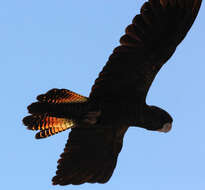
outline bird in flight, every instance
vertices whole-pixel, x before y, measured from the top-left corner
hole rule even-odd
[[[72,184],[76,185],[86,183],[106,183],[111,177],[116,166],[118,156],[122,148],[123,138],[127,130],[131,126],[135,126],[154,131],[167,132],[171,130],[173,118],[166,111],[156,106],[151,106],[146,104],[146,97],[149,89],[156,75],[160,69],[173,54],[180,43],[185,37],[192,25],[198,13],[202,0],[149,0],[143,4],[139,14],[135,16],[131,24],[127,26],[125,33],[120,39],[120,45],[114,49],[102,71],[101,71],[92,88],[89,97],[82,96],[69,90],[63,89],[53,89],[44,94],[37,96],[37,101],[28,106],[28,112],[31,114],[23,118],[23,122],[29,130],[34,130],[38,131],[35,137],[39,139],[48,137],[66,130],[71,129],[67,143],[64,150],[59,159],[56,174],[52,179],[53,185],[67,185]]]

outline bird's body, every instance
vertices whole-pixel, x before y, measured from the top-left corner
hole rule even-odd
[[[146,97],[149,89],[155,77],[160,69],[172,55],[175,51],[177,46],[184,38],[191,27],[198,13],[202,0],[150,0],[142,6],[140,14],[135,16],[132,23],[126,28],[125,35],[121,37],[119,47],[115,48],[109,59],[93,86],[89,97],[85,97],[65,89],[53,89],[37,97],[38,102],[31,104],[28,108],[30,115],[23,119],[24,124],[31,130],[41,130],[36,134],[36,138],[44,138],[65,130],[71,128],[68,141],[59,161],[58,168],[56,175],[53,179],[53,184],[65,185],[72,184],[81,184],[86,182],[93,183],[104,183],[108,181],[112,174],[116,165],[118,155],[121,150],[125,133],[130,126],[136,126],[150,130],[156,131],[167,132],[171,129],[172,117],[164,110],[155,106],[150,106],[146,104]]]

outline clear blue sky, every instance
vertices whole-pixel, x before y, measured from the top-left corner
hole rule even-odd
[[[63,149],[67,139],[68,131],[44,140],[34,140],[35,133],[27,130],[22,124],[22,119],[27,113],[26,106],[33,102],[38,94],[43,93],[52,88],[66,88],[87,96],[95,79],[112,51],[118,45],[118,41],[125,28],[136,14],[144,1],[140,0],[123,1],[115,0],[82,1],[76,0],[8,0],[0,2],[0,77],[1,91],[0,98],[1,126],[0,145],[1,149],[0,164],[0,173],[1,189],[8,190],[16,189],[29,190],[41,189],[46,190],[54,189],[87,190],[116,189],[121,190],[128,189],[151,190],[179,190],[183,189],[190,190],[205,190],[205,114],[205,65],[204,61],[205,45],[205,8],[203,3],[197,19],[187,37],[179,47],[174,55],[163,68],[158,75],[151,88],[147,100],[149,104],[157,105],[168,111],[174,117],[173,130],[166,135],[137,128],[130,129],[126,135],[123,149],[119,157],[117,167],[110,181],[104,185],[94,184],[86,184],[79,186],[69,186],[63,187],[51,185],[51,178],[55,174],[58,158]]]

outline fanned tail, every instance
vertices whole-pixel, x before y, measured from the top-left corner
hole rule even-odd
[[[47,137],[58,133],[66,130],[70,128],[74,125],[74,121],[69,119],[63,118],[58,118],[49,116],[46,114],[42,115],[38,115],[34,114],[35,115],[30,115],[25,117],[23,120],[24,125],[26,125],[28,130],[39,130],[41,131],[37,133],[35,137],[38,139]]]
[[[53,89],[44,94],[42,94],[37,97],[38,102],[35,102],[28,106],[28,110],[31,115],[24,117],[23,122],[27,127],[27,129],[32,130],[39,130],[35,137],[38,139],[45,138],[74,127],[76,121],[80,119],[84,114],[88,112],[90,105],[87,98],[68,90],[64,89]]]

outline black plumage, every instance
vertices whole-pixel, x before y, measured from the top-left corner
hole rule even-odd
[[[160,69],[172,55],[191,27],[198,13],[202,0],[150,0],[141,7],[140,14],[136,15],[131,24],[126,28],[125,33],[120,40],[120,46],[114,49],[106,64],[96,80],[93,86],[89,97],[85,97],[65,89],[53,89],[48,92],[37,97],[38,101],[30,105],[28,108],[30,115],[23,119],[24,124],[31,130],[40,130],[36,137],[43,138],[50,136],[65,130],[71,128],[68,140],[64,150],[59,160],[56,175],[53,179],[53,184],[66,185],[70,184],[95,183],[104,183],[108,181],[112,175],[117,162],[118,155],[121,150],[123,142],[123,138],[129,126],[136,126],[155,131],[167,132],[171,129],[172,117],[164,110],[155,106],[150,106],[146,104],[146,96],[151,85],[156,75]]]

